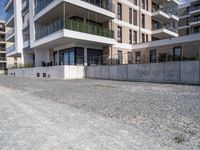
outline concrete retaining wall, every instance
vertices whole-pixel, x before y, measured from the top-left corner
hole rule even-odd
[[[8,75],[22,77],[36,77],[43,78],[60,79],[81,79],[85,77],[85,70],[84,66],[53,66],[49,67],[41,67],[29,68],[11,69],[8,70]]]
[[[117,80],[138,81],[159,82],[177,83],[200,84],[200,61],[183,61],[181,62],[171,62],[161,63],[139,64],[118,65],[110,66],[88,66],[86,70],[86,77],[89,78],[104,79]]]

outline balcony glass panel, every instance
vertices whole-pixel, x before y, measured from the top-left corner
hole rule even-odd
[[[15,51],[15,44],[13,44],[13,45],[7,48],[6,47],[6,52],[9,53]]]
[[[55,0],[35,0],[35,14],[39,13],[41,10],[42,10],[48,5]]]
[[[5,20],[7,21],[13,16],[14,12],[14,8],[12,7],[6,12],[6,16]]]
[[[59,20],[54,22],[55,23],[49,24],[50,25],[44,27],[36,33],[36,39],[38,39],[48,35],[57,31],[66,28],[64,29],[72,30],[85,33],[101,36],[111,38],[113,38],[113,32],[112,30],[101,27],[93,26],[95,25],[90,25],[87,23],[85,23],[68,19],[63,20],[63,19]]]

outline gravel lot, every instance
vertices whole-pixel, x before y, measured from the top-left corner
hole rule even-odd
[[[68,81],[56,80],[48,80],[28,78],[19,78],[4,76],[0,76],[0,149],[4,150],[17,149],[67,149],[71,150],[96,149],[100,150],[109,149],[132,150],[136,149],[141,150],[147,150],[152,149],[159,150],[163,149],[200,150],[200,86],[175,85],[171,84],[160,84],[132,82],[124,82],[100,80],[72,80]]]

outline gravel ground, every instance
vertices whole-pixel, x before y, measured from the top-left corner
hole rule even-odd
[[[6,115],[0,115],[0,145],[4,145],[1,149],[12,149],[8,146],[13,142],[8,142],[6,137],[11,131],[1,124],[12,124],[21,114],[24,123],[35,122],[33,118],[40,117],[39,121],[43,122],[42,116],[53,122],[52,124],[63,126],[61,131],[52,131],[53,126],[45,123],[46,129],[41,129],[45,134],[46,138],[50,136],[51,132],[57,135],[65,134],[59,138],[63,139],[55,145],[41,145],[45,147],[36,147],[32,149],[54,149],[53,146],[60,146],[55,149],[62,149],[63,146],[68,149],[124,149],[137,150],[146,149],[144,150],[155,149],[167,149],[193,150],[200,149],[200,86],[193,86],[166,84],[140,83],[138,82],[124,82],[100,80],[72,80],[68,81],[56,80],[50,80],[23,78],[0,76],[0,95],[4,99],[0,98],[0,112]],[[68,138],[64,132],[73,131],[81,132],[72,140],[68,140],[71,142],[61,141]],[[25,108],[23,113],[20,109],[16,109],[16,114],[19,113],[19,116],[12,117],[11,108],[20,104]],[[21,129],[19,125],[20,121],[18,119],[16,127]],[[10,141],[19,141],[14,136]],[[69,124],[73,124],[74,128],[67,128]],[[3,118],[8,115],[12,119],[10,120]],[[39,115],[33,117],[34,113]],[[26,118],[28,115],[31,119]],[[59,120],[58,115],[61,119]],[[38,137],[35,141],[40,138]]]

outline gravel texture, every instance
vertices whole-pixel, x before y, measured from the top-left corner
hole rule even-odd
[[[36,114],[41,111],[46,114],[45,118],[56,121],[58,119],[56,115],[61,116],[63,124],[67,123],[66,117],[70,118],[75,127],[73,130],[77,129],[84,130],[84,140],[78,137],[71,143],[59,142],[63,144],[57,149],[61,149],[62,146],[71,145],[71,149],[132,149],[161,149],[200,150],[200,86],[194,86],[167,84],[161,84],[134,82],[127,82],[100,80],[72,80],[68,81],[58,80],[48,80],[28,78],[20,78],[0,76],[0,96],[5,98],[0,100],[0,113],[10,114],[9,109],[12,105],[22,104],[28,106],[25,110],[33,109]],[[1,138],[3,142],[4,148],[9,145],[6,141],[0,127],[0,145],[2,145]],[[0,126],[5,122],[9,123],[10,121],[2,119],[2,115],[0,115]],[[88,126],[95,124],[98,132],[90,129]],[[84,123],[86,124],[81,129],[78,125]],[[34,108],[35,104],[40,104],[38,109]],[[50,136],[50,133],[45,130],[46,136]],[[91,144],[96,144],[96,147],[92,147]],[[119,134],[120,131],[124,131],[123,134]],[[5,99],[10,99],[7,103]],[[69,128],[65,128],[66,133]],[[83,147],[79,147],[81,142]],[[113,143],[117,147],[112,147]],[[89,133],[86,129],[91,130]],[[18,113],[18,108],[15,113]],[[23,119],[26,123],[26,118]],[[1,108],[2,105],[5,109]],[[64,136],[62,138],[68,138]]]

